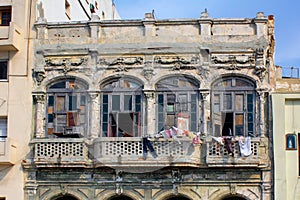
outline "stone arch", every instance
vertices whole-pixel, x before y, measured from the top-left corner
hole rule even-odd
[[[69,200],[88,200],[88,197],[84,194],[78,191],[75,191],[71,189],[67,189],[68,191],[66,193],[64,192],[60,189],[53,189],[55,190],[50,190],[42,195],[40,198],[42,200],[63,200],[62,197],[69,197],[73,199],[66,199]]]
[[[226,195],[222,198],[219,200],[251,200],[243,195],[239,194],[234,194],[236,195],[228,194],[230,195]]]
[[[258,80],[257,80],[251,76],[246,75],[242,74],[233,73],[229,74],[224,74],[219,76],[213,77],[212,81],[211,82],[211,87],[218,81],[222,79],[226,79],[236,77],[236,78],[240,78],[244,79],[249,82],[253,83],[255,88],[259,87],[258,86]]]
[[[113,75],[106,77],[102,79],[99,81],[98,82],[99,88],[102,88],[100,87],[108,82],[119,79],[125,79],[134,81],[138,83],[138,84],[143,86],[145,84],[144,81],[141,80],[141,79],[134,76],[128,75]]]
[[[59,81],[67,79],[75,79],[88,86],[89,89],[91,85],[91,81],[85,76],[79,75],[81,76],[67,75],[59,75],[57,76],[47,77],[42,83],[39,88],[39,90],[46,91],[47,87],[52,84]]]
[[[110,191],[104,190],[104,191],[97,194],[95,198],[95,200],[119,200],[117,199],[113,199],[116,197],[120,196],[120,195],[125,197],[125,196],[129,198],[128,200],[132,199],[133,200],[143,199],[143,196],[138,192],[134,190],[127,191],[127,190],[124,191],[120,194],[118,194],[114,191]]]
[[[195,195],[191,196],[192,195],[191,191],[180,190],[178,194],[175,195],[172,191],[163,191],[163,190],[157,193],[153,196],[153,199],[160,200],[193,200],[202,199],[199,196],[194,194]]]
[[[179,73],[172,73],[174,74],[170,74],[158,77],[155,81],[154,79],[154,84],[152,85],[155,85],[161,81],[171,78],[179,77],[183,77],[190,81],[194,83],[194,85],[198,85],[199,88],[201,84],[201,79],[197,78],[195,75],[191,74],[182,73],[178,74]]]
[[[52,200],[77,200],[79,199],[71,195],[60,195],[51,199]]]

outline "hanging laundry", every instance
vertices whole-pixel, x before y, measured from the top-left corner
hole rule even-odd
[[[223,143],[225,143],[225,147],[229,155],[235,156],[234,155],[233,148],[232,137],[223,137],[225,142]]]
[[[239,136],[238,144],[239,144],[241,156],[246,157],[252,154],[251,145],[251,139],[250,137],[246,137],[246,138],[242,136],[240,138]]]
[[[219,143],[219,144],[224,145],[224,141],[225,142],[223,137],[212,137],[212,139]]]
[[[147,137],[143,137],[142,139],[143,149],[143,159],[146,160],[148,152],[148,148],[149,148],[151,155],[152,153],[153,158],[159,157],[158,156],[153,147],[151,142]]]

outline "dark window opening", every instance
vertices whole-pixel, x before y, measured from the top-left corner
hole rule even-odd
[[[11,21],[11,7],[0,7],[0,25],[3,26],[9,26],[9,25]]]
[[[8,78],[8,62],[6,61],[0,61],[0,80],[7,80]]]

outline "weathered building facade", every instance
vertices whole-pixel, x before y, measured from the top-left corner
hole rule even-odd
[[[274,27],[273,16],[265,17],[262,12],[252,19],[211,19],[206,12],[202,12],[200,19],[170,20],[156,20],[149,12],[143,20],[100,21],[96,15],[88,22],[47,23],[40,20],[35,25],[37,32],[35,47],[35,62],[33,68],[34,85],[32,93],[34,104],[34,135],[31,141],[32,153],[24,161],[23,166],[27,174],[25,188],[25,198],[30,200],[87,199],[107,200],[118,199],[155,199],[159,200],[184,199],[265,199],[272,199],[272,152],[269,138],[272,136],[270,95],[275,81],[273,60],[274,44]],[[241,138],[248,138],[249,144],[248,149],[252,153],[243,156],[238,144]],[[167,133],[171,128],[171,138],[159,137],[161,133]],[[200,137],[198,142],[191,140]],[[223,144],[224,138],[228,143]]]

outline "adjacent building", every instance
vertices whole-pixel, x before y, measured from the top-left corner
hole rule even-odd
[[[204,199],[223,200],[233,199],[246,200],[260,199],[267,200],[272,199],[273,190],[272,157],[272,112],[271,93],[275,85],[275,69],[273,61],[274,45],[274,16],[265,17],[264,13],[257,13],[256,18],[212,19],[206,11],[197,19],[156,20],[152,13],[147,13],[143,20],[129,20],[105,21],[93,14],[90,21],[47,22],[42,16],[34,25],[37,32],[34,45],[34,62],[31,66],[34,78],[32,91],[33,107],[33,128],[30,144],[31,151],[22,162],[25,173],[25,199],[34,200],[61,200],[65,199],[90,200],[141,199],[172,200],[177,199],[188,200]]]
[[[31,122],[32,116],[32,99],[31,95],[32,85],[31,72],[32,68],[31,61],[31,31],[29,24],[31,17],[31,1],[25,0],[18,1],[2,0],[0,3],[0,199],[21,199],[24,195],[24,177],[23,170],[21,165],[22,161],[28,154],[30,149],[28,145],[30,141],[32,132],[32,126]]]
[[[101,20],[112,20],[121,19],[114,4],[112,0],[49,0],[36,0],[38,13],[37,14],[38,19],[41,20],[47,19],[48,22],[74,21],[79,21],[90,20],[93,14],[95,14],[101,18]]]
[[[300,90],[299,86],[300,82],[299,77],[299,71],[296,71],[298,73],[289,73],[290,77],[282,77],[282,69],[287,72],[286,68],[277,67],[277,74],[276,89],[272,96],[274,131],[273,145],[274,143],[274,171],[275,195],[276,199],[281,199],[292,200],[300,198],[300,187],[299,183],[300,169],[300,163],[299,159],[300,153],[300,139],[299,141],[300,131],[299,117],[300,109]],[[294,71],[300,70],[296,68]]]

